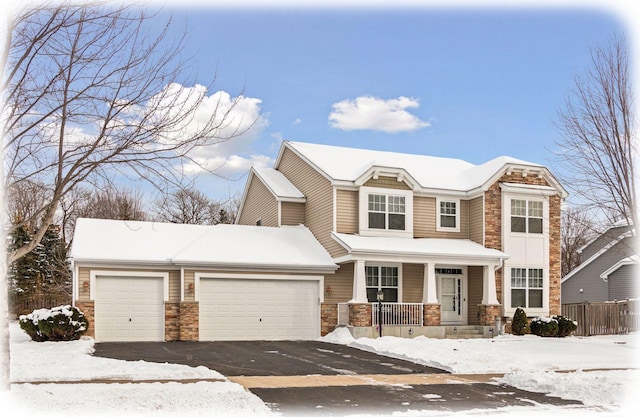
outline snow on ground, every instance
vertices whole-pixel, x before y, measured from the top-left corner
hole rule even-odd
[[[16,323],[11,323],[11,372],[13,384],[10,392],[0,392],[0,404],[11,404],[13,417],[38,415],[43,417],[87,413],[98,416],[116,415],[121,416],[147,415],[170,416],[276,416],[273,412],[256,396],[212,370],[202,367],[195,368],[182,365],[124,361],[93,357],[93,339],[87,338],[71,342],[32,342]],[[520,388],[584,402],[586,406],[559,407],[536,404],[531,407],[511,407],[489,410],[484,409],[453,412],[428,410],[413,410],[392,414],[397,417],[436,416],[471,416],[504,415],[524,417],[552,414],[556,417],[583,416],[602,417],[636,415],[639,401],[628,394],[637,390],[639,374],[637,361],[640,342],[635,336],[570,337],[563,339],[540,338],[533,336],[499,336],[493,339],[445,340],[420,337],[409,339],[386,337],[375,339],[361,338],[354,341],[347,329],[339,329],[319,340],[355,347],[440,368],[456,373],[505,373],[498,381]],[[87,383],[96,379],[112,379],[133,381],[125,384]],[[221,379],[223,382],[178,382],[186,379]],[[152,379],[175,380],[169,383],[133,383]],[[26,382],[45,382],[38,385]]]

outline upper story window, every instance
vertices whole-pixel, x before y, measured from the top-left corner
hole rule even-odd
[[[360,195],[359,206],[359,231],[361,235],[376,236],[413,237],[413,192],[406,190],[396,190],[373,187],[362,186],[359,191]]]
[[[517,199],[511,199],[511,232],[528,233],[543,234],[543,201]]]
[[[459,200],[445,200],[437,199],[436,206],[437,204],[437,231],[447,231],[456,232],[460,230],[460,205]]]
[[[369,222],[368,229],[398,230],[405,230],[406,223],[405,202],[405,197],[392,195],[378,194],[368,194],[368,218]]]

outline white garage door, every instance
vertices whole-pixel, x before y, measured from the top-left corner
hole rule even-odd
[[[164,313],[163,290],[163,279],[153,277],[97,276],[95,294],[95,335],[96,341],[104,342],[111,341],[164,341]]]
[[[223,340],[298,340],[313,339],[320,336],[320,325],[318,281],[251,279],[211,279],[201,278],[200,283],[200,341]]]

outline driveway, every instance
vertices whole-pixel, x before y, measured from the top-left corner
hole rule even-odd
[[[539,404],[574,405],[581,403],[524,391],[492,381],[492,376],[464,375],[452,375],[442,370],[345,346],[315,341],[253,341],[249,342],[137,342],[96,344],[94,355],[117,359],[182,364],[192,366],[204,366],[217,371],[243,386],[259,397],[274,410],[285,415],[315,415],[338,416],[360,413],[389,414],[394,411],[423,410],[453,411]]]

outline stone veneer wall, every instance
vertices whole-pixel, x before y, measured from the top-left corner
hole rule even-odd
[[[94,338],[95,338],[95,329],[94,325],[95,321],[95,307],[93,301],[76,301],[75,306],[84,314],[87,319],[89,323],[87,331],[84,334],[84,336],[88,336]]]
[[[176,341],[180,340],[180,303],[173,303],[165,302],[165,341]]]
[[[322,303],[321,308],[321,336],[324,336],[333,331],[337,327],[338,321],[338,305],[334,303],[333,304],[327,303]]]
[[[199,302],[180,302],[179,327],[179,340],[184,341],[199,341]]]
[[[502,313],[502,305],[479,305],[478,307],[479,311],[479,315],[480,325],[489,326],[494,326],[496,317],[501,317]]]
[[[535,175],[522,176],[521,172],[514,172],[504,175],[485,192],[485,247],[502,250],[502,201],[500,183],[506,182],[511,183],[549,186],[546,180]],[[549,299],[550,315],[559,314],[561,309],[560,302],[561,277],[560,264],[560,209],[561,199],[557,194],[549,198],[549,276]],[[502,281],[503,269],[499,269],[495,275],[498,300],[502,300]]]
[[[440,304],[423,304],[423,326],[439,326],[441,323],[441,308]]]

